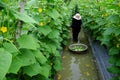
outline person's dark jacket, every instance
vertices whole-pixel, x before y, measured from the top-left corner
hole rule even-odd
[[[81,29],[82,22],[81,18],[80,20],[78,20],[74,18],[72,18],[72,22],[71,27],[72,29],[73,41],[76,42],[78,41],[78,35]]]
[[[74,18],[72,18],[72,22],[71,27],[74,28],[80,29],[82,24],[82,20],[80,20],[82,19],[78,20]]]

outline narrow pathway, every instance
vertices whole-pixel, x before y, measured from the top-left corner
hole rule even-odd
[[[79,35],[80,43],[83,43],[87,45],[88,47],[88,49],[85,53],[81,54],[77,54],[69,51],[68,48],[68,46],[72,43],[71,39],[69,43],[63,51],[62,56],[62,64],[63,68],[62,71],[58,72],[57,76],[57,80],[103,80],[101,79],[100,79],[100,75],[98,71],[97,67],[95,63],[95,61],[92,55],[91,50],[91,49],[87,40],[87,38],[86,38],[84,33],[82,29]],[[71,37],[71,32],[70,35]]]

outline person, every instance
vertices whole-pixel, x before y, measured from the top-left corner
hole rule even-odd
[[[71,26],[72,30],[72,36],[73,42],[76,42],[74,43],[78,42],[78,36],[81,29],[82,21],[82,19],[79,13],[76,13],[72,18],[72,22]]]

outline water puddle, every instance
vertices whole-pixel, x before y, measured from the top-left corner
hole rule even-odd
[[[98,80],[99,77],[97,76],[99,75],[96,68],[96,65],[94,64],[95,62],[91,55],[91,53],[80,54],[76,54],[68,51],[69,50],[65,50],[64,55],[63,53],[62,60],[63,70],[58,73],[58,75],[62,76],[60,77],[62,78],[58,80]]]
[[[57,76],[57,80],[103,80],[101,79],[100,79],[100,75],[98,71],[97,67],[95,63],[95,61],[93,57],[91,52],[91,48],[90,48],[88,43],[83,33],[83,31],[80,35],[81,42],[80,40],[80,42],[88,45],[89,48],[88,49],[85,53],[81,54],[74,53],[69,51],[67,46],[66,48],[65,48],[62,55],[62,64],[63,68],[62,70],[58,72]]]

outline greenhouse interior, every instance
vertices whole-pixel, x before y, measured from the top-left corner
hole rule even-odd
[[[0,80],[120,80],[120,0],[0,0]]]

